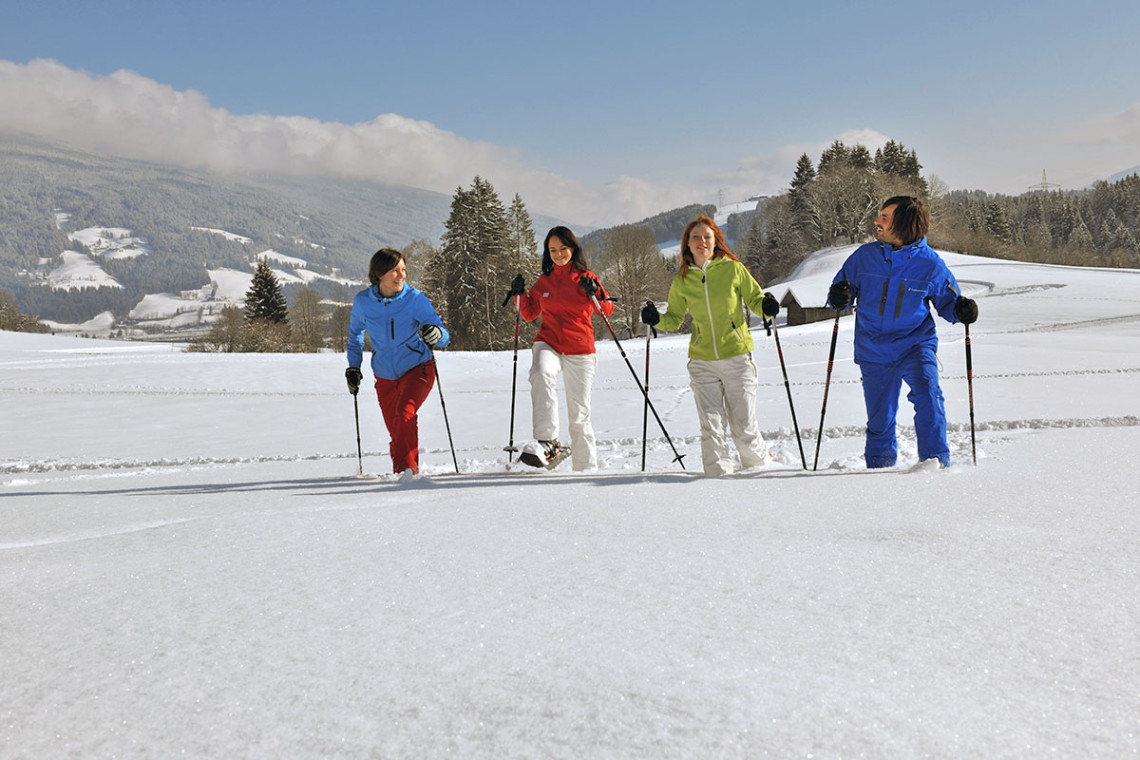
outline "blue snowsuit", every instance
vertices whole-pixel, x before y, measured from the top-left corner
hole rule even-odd
[[[375,377],[396,380],[413,368],[431,359],[431,351],[419,336],[419,328],[427,323],[439,326],[443,334],[436,347],[445,347],[449,344],[450,336],[428,298],[416,288],[406,284],[393,298],[382,298],[376,285],[358,292],[354,299],[350,319],[347,353],[348,366],[361,367],[365,331],[367,330],[373,349],[371,367]]]
[[[868,417],[864,457],[868,468],[891,467],[897,462],[896,420],[902,381],[910,388],[908,399],[915,408],[915,423],[919,460],[936,458],[946,465],[950,464],[944,403],[938,380],[936,330],[930,305],[948,322],[955,323],[954,307],[960,288],[943,260],[923,239],[898,249],[879,241],[861,246],[849,256],[832,283],[848,280],[856,307],[854,359],[861,369],[864,396]]]

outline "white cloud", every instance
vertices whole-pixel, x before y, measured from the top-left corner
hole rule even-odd
[[[180,91],[124,69],[101,77],[48,60],[36,60],[24,65],[0,60],[0,127],[23,131],[92,151],[220,171],[273,171],[299,174],[322,173],[413,186],[450,194],[478,174],[491,181],[505,199],[519,192],[532,210],[576,222],[599,225],[638,220],[662,210],[694,202],[735,201],[754,195],[778,193],[786,187],[797,157],[805,151],[815,159],[827,143],[786,146],[771,153],[748,157],[729,169],[711,172],[686,183],[656,184],[623,175],[598,188],[525,165],[511,151],[489,143],[465,139],[430,123],[385,113],[366,123],[341,124],[297,116],[236,115],[210,105],[208,98],[194,90]],[[849,143],[861,142],[873,150],[887,138],[870,130],[854,130],[836,137]]]

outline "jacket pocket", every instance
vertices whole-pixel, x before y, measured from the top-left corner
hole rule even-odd
[[[930,309],[926,304],[927,284],[924,280],[914,279],[904,279],[898,284],[897,299],[894,314],[895,319],[905,319],[909,320],[915,317],[925,318]]]

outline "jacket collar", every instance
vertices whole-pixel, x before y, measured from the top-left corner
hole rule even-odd
[[[907,258],[911,258],[919,250],[927,246],[926,237],[923,237],[913,243],[897,248],[886,243],[880,241],[881,249],[884,259],[888,260],[897,255],[901,255]]]
[[[390,303],[399,301],[407,296],[411,289],[411,286],[405,283],[404,287],[395,295],[389,298],[381,295],[378,286],[374,285],[370,289],[375,298],[382,303]]]

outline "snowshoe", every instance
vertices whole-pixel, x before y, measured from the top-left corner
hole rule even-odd
[[[551,441],[539,441],[525,445],[519,457],[519,461],[536,468],[541,467],[551,471],[572,454],[570,448],[561,444],[556,440]]]

